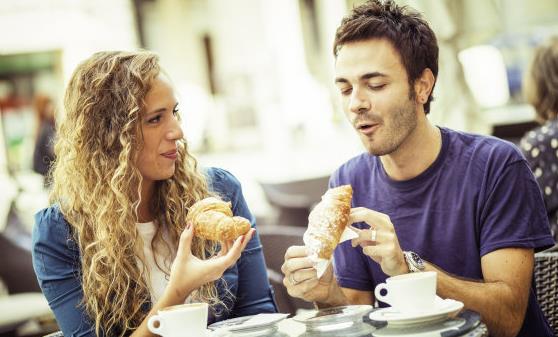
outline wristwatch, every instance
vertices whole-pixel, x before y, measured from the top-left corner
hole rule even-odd
[[[425,266],[423,261],[420,256],[416,253],[411,251],[403,251],[404,257],[410,272],[420,272],[424,270]]]

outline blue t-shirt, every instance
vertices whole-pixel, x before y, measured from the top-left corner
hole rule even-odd
[[[80,275],[81,266],[79,249],[70,233],[70,227],[57,206],[52,206],[37,213],[35,217],[36,221],[33,232],[33,265],[41,288],[54,313],[59,326],[65,336],[95,336],[93,324],[80,303],[83,297]],[[221,315],[209,315],[209,323],[230,318],[277,311],[268,279],[262,249],[257,233],[247,245],[236,264],[226,270],[223,276],[225,283],[221,281],[217,283],[218,292],[225,305],[213,309]],[[249,210],[243,196],[240,184],[237,179],[224,169],[211,168],[206,171],[211,191],[216,192],[224,201],[231,201],[234,215],[248,218],[255,228],[255,219]],[[151,303],[145,303],[144,308],[146,312],[150,309]],[[225,284],[234,298],[226,293]]]
[[[402,249],[416,252],[424,259],[438,266],[448,273],[471,279],[482,280],[481,257],[495,250],[508,247],[534,248],[537,252],[554,244],[550,231],[542,197],[536,182],[523,156],[512,144],[495,138],[468,134],[440,127],[442,138],[441,151],[432,165],[418,176],[407,181],[395,181],[388,177],[379,158],[366,153],[351,159],[337,170],[330,179],[330,186],[351,184],[354,191],[352,207],[365,207],[389,215]],[[341,287],[369,291],[387,278],[378,264],[364,254],[361,247],[352,248],[349,242],[343,242],[336,250],[334,256],[335,273]],[[525,320],[519,336],[553,336],[552,332],[537,303],[533,282]],[[364,223],[358,223],[355,227],[368,228]]]

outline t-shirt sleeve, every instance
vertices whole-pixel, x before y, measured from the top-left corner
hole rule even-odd
[[[51,207],[36,214],[32,238],[33,239],[32,250],[33,264],[40,287],[56,318],[59,327],[66,336],[95,336],[94,329],[89,318],[81,304],[83,296],[83,291],[79,276],[80,274],[79,252],[78,248],[70,235],[69,227],[56,207]]]
[[[538,251],[551,247],[554,243],[551,234],[541,193],[533,175],[525,161],[519,160],[506,166],[496,178],[488,192],[482,209],[480,223],[480,247],[481,257],[497,249],[512,247],[532,248]]]

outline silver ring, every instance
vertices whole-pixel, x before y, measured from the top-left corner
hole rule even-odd
[[[289,277],[290,283],[294,285],[296,285],[298,283],[295,279],[294,277],[294,273],[291,273]]]
[[[376,241],[377,237],[377,232],[376,228],[372,228],[370,232],[370,240],[372,241]]]

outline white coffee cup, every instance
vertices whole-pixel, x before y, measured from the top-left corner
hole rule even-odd
[[[206,330],[208,314],[208,307],[207,303],[191,303],[167,307],[159,310],[157,314],[150,317],[147,324],[150,331],[156,334],[166,337],[198,337],[206,335]]]
[[[387,278],[385,283],[381,283],[376,286],[374,293],[377,300],[384,302],[388,304],[401,313],[417,313],[430,311],[434,309],[436,294],[436,272],[421,272],[404,274]],[[384,296],[382,291],[386,292]]]

